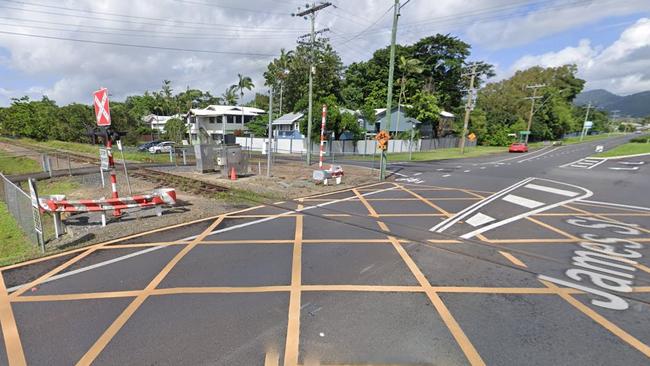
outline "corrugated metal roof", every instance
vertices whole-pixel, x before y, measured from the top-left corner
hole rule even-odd
[[[272,125],[288,125],[292,124],[304,116],[304,114],[302,113],[288,113],[276,119],[272,122]]]

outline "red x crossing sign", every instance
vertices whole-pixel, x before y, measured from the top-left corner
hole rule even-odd
[[[111,124],[110,111],[109,107],[108,92],[106,88],[101,89],[93,93],[94,97],[94,107],[96,116],[97,126],[110,126]]]

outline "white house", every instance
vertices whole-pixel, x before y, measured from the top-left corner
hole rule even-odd
[[[211,105],[203,109],[191,109],[188,114],[187,119],[189,126],[189,132],[192,143],[197,143],[200,130],[203,139],[206,135],[214,141],[221,141],[226,134],[232,133],[236,130],[240,130],[244,131],[247,129],[246,124],[259,115],[266,112],[261,109],[249,107]]]
[[[186,119],[184,115],[178,114],[171,116],[160,116],[153,114],[149,114],[149,115],[142,117],[142,121],[146,124],[150,126],[151,129],[159,132],[164,134],[164,129],[166,122],[170,119],[174,118],[182,120]]]
[[[302,138],[300,131],[300,120],[304,117],[304,113],[288,113],[276,119],[272,123],[272,127],[274,131],[274,136],[278,138]]]

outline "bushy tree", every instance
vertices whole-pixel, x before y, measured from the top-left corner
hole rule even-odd
[[[178,145],[183,140],[187,133],[187,127],[185,123],[181,120],[176,118],[170,118],[165,124],[164,129],[164,133],[165,139],[176,142]]]

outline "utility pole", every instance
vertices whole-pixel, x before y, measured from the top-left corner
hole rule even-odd
[[[311,49],[310,56],[309,79],[308,125],[307,132],[307,166],[311,165],[311,153],[312,147],[311,138],[313,114],[312,112],[313,100],[313,75],[315,71],[314,60],[314,48],[316,32],[315,31],[315,23],[316,13],[332,5],[332,3],[324,2],[317,5],[314,3],[305,10],[296,14],[292,14],[293,16],[310,17],[311,25],[311,31],[309,35],[310,39],[310,45]],[[329,31],[326,29],[318,32],[319,33]]]
[[[591,101],[590,101],[587,108],[583,125],[583,128],[581,134],[580,141],[583,141],[585,135],[587,130],[586,125],[591,107]]]
[[[384,130],[390,132],[392,113],[392,105],[393,83],[395,63],[395,55],[397,28],[401,8],[407,4],[410,0],[408,0],[402,5],[400,5],[400,0],[395,0],[393,20],[391,36],[390,56],[389,67],[389,72],[387,90],[386,129]],[[385,178],[386,152],[383,149],[382,152],[380,162],[380,179],[382,182]]]
[[[534,112],[535,100],[538,99],[542,98],[542,96],[537,96],[537,90],[546,86],[545,84],[537,84],[535,85],[529,85],[525,87],[528,89],[533,89],[533,95],[534,96],[525,98],[526,99],[530,99],[531,101],[531,107],[528,122],[527,133],[525,138],[525,142],[527,145],[531,131],[532,124],[532,120]]]
[[[267,177],[271,177],[272,150],[272,138],[273,136],[272,131],[273,109],[273,95],[274,91],[272,85],[270,90],[269,111],[268,134],[267,162]]]
[[[473,109],[474,89],[474,81],[477,74],[477,65],[475,62],[472,67],[472,71],[468,74],[470,77],[469,91],[465,108],[465,112],[463,128],[460,144],[460,153],[464,154],[465,145],[466,141],[466,137],[470,115],[471,110]]]

